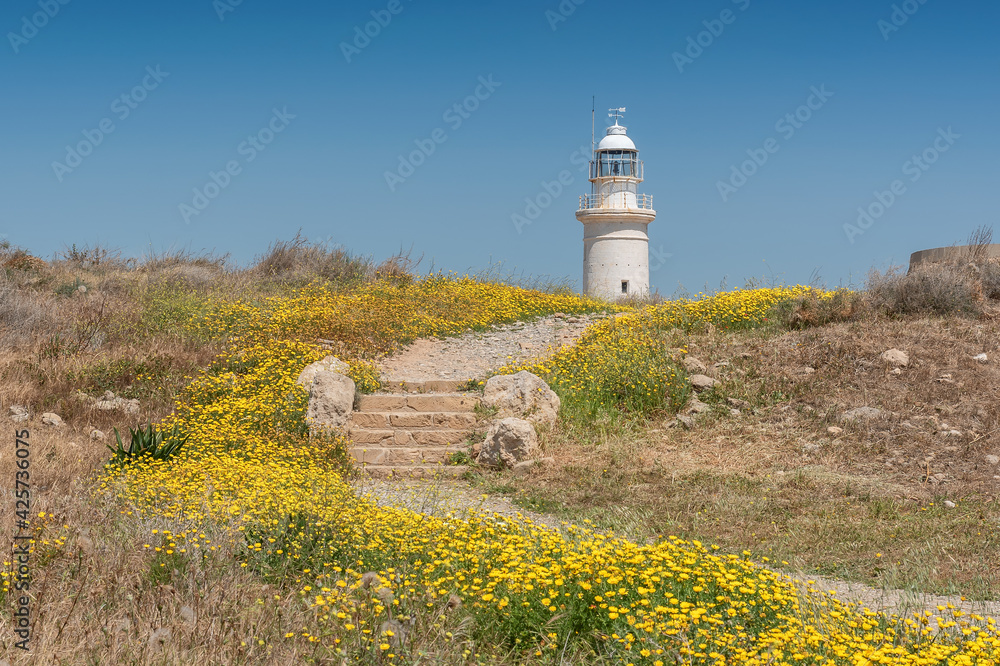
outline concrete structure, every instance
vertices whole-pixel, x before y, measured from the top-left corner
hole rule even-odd
[[[923,263],[955,263],[971,261],[974,251],[979,251],[981,260],[1000,261],[1000,243],[977,247],[969,246],[954,246],[929,249],[912,253],[910,259],[909,270],[911,271],[917,266]]]
[[[647,226],[655,219],[651,196],[637,193],[637,185],[643,181],[643,163],[637,159],[638,150],[624,127],[617,123],[623,108],[611,110],[616,121],[596,148],[590,166],[591,194],[582,196],[576,217],[584,226],[583,292],[587,295],[607,300],[646,296],[649,292],[649,259]]]

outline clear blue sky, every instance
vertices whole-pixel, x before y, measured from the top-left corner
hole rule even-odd
[[[589,186],[573,152],[590,146],[590,97],[596,95],[600,136],[610,106],[627,106],[625,121],[647,167],[642,191],[653,195],[658,217],[650,230],[654,258],[653,285],[669,295],[682,283],[691,291],[768,274],[799,283],[818,273],[829,285],[859,281],[870,267],[905,262],[911,251],[963,241],[977,225],[998,223],[1000,39],[998,3],[933,0],[823,2],[740,0],[612,3],[600,0],[451,2],[369,0],[354,3],[179,0],[175,2],[8,0],[0,10],[0,119],[0,235],[45,257],[69,244],[103,243],[133,254],[171,248],[228,252],[238,261],[249,261],[275,239],[302,233],[379,259],[405,248],[437,267],[462,271],[498,261],[527,273],[581,278],[582,230],[573,213]],[[766,154],[767,160],[743,183],[732,167]],[[435,148],[411,173],[399,161],[419,148]],[[542,182],[556,181],[565,169],[566,190],[548,201]],[[881,216],[858,227],[859,206],[876,212],[892,197]],[[536,216],[517,232],[512,215]],[[909,162],[926,151],[933,164]],[[544,205],[529,211],[526,197]]]

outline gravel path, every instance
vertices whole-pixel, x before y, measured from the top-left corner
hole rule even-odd
[[[531,322],[499,326],[485,332],[472,332],[448,339],[419,339],[399,353],[384,360],[380,365],[381,376],[388,382],[440,380],[463,380],[484,378],[491,372],[509,363],[545,356],[564,345],[573,344],[590,324],[606,316],[602,314],[571,316],[557,314]]]

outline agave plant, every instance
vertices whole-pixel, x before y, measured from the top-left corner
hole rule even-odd
[[[120,463],[128,462],[147,455],[152,460],[166,460],[176,455],[187,442],[189,435],[182,433],[176,424],[168,431],[161,431],[149,421],[146,426],[139,425],[135,428],[129,428],[130,434],[130,440],[128,445],[123,445],[122,439],[117,429],[114,429],[116,447],[106,445],[113,454],[111,462]]]

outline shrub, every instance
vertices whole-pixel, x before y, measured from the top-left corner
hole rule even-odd
[[[318,278],[340,285],[348,285],[364,280],[371,272],[371,262],[367,259],[356,257],[340,247],[331,247],[324,243],[311,243],[299,233],[290,241],[277,241],[271,244],[267,252],[257,260],[253,270],[267,277],[280,282],[301,285],[309,283]]]
[[[842,321],[849,321],[857,318],[864,309],[864,299],[857,293],[844,289],[840,289],[834,292],[827,292],[821,296],[816,292],[811,292],[777,303],[767,315],[767,320],[772,321],[785,328],[794,329],[802,329],[814,326],[820,326]]]
[[[954,314],[976,315],[981,312],[980,289],[973,272],[953,264],[937,263],[919,265],[912,271],[903,275],[897,267],[890,268],[884,273],[874,270],[868,275],[866,299],[869,305],[875,311],[892,316],[919,314],[949,315]]]

